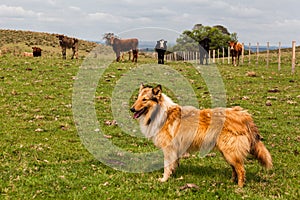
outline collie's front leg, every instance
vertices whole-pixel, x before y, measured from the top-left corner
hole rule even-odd
[[[158,179],[160,180],[158,181],[162,182],[166,182],[172,173],[174,173],[176,169],[179,165],[179,159],[176,152],[169,149],[165,149],[164,152],[164,170],[163,177]]]
[[[164,170],[163,177],[158,179],[160,182],[166,182],[172,173],[172,169],[171,171],[170,167],[164,167]]]

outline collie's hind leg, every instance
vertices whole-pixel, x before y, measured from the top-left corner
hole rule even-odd
[[[232,169],[232,180],[233,182],[237,182],[238,181],[237,176],[237,174],[235,170],[235,167],[231,165]]]
[[[232,152],[228,153],[226,152],[222,152],[225,159],[231,166],[233,171],[232,172],[232,178],[235,182],[237,180],[238,185],[239,187],[243,187],[246,179],[246,175],[245,177],[246,172],[244,168],[244,157],[239,156]]]
[[[232,172],[232,178],[235,182],[237,180],[238,185],[239,187],[243,187],[246,179],[246,172],[244,168],[243,159],[237,158],[232,159],[232,158],[230,155],[229,157],[224,155],[224,156],[226,160],[231,166],[233,171]]]
[[[239,187],[243,187],[245,182],[246,178],[245,174],[246,172],[244,168],[243,163],[236,163],[236,165],[234,167],[237,174],[238,184]]]

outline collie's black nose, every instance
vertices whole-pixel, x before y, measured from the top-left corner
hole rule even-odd
[[[134,113],[135,111],[136,113],[136,111],[133,107],[129,110]]]

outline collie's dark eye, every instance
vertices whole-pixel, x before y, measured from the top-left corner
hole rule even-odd
[[[145,98],[142,99],[143,103],[144,102],[148,100]]]

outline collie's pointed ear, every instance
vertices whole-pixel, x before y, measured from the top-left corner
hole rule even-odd
[[[157,95],[161,94],[162,90],[162,89],[161,85],[157,85],[156,87],[152,89],[152,93],[155,95]]]
[[[145,87],[143,83],[140,84],[139,92],[141,92],[142,88],[143,90],[144,88]]]

